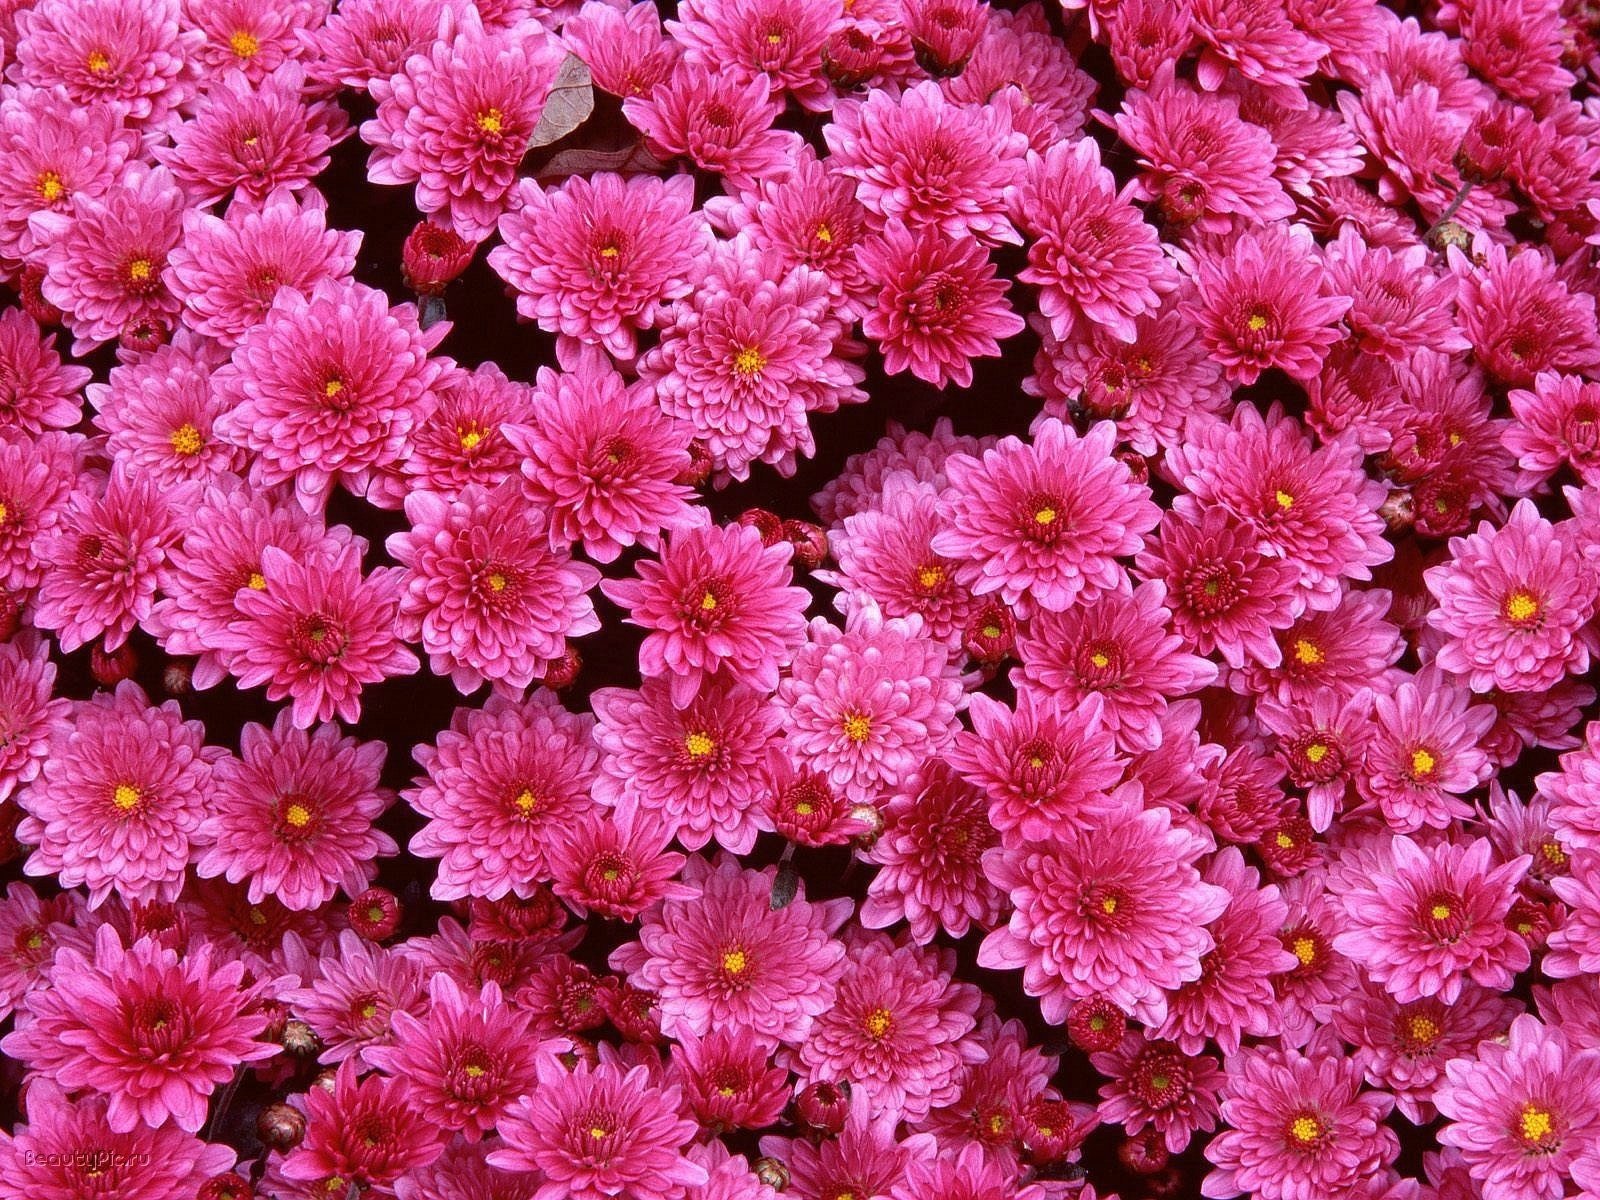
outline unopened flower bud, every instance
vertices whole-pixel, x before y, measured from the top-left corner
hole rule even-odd
[[[742,512],[736,520],[739,525],[754,528],[760,535],[764,547],[769,547],[783,539],[783,520],[776,514],[762,508],[752,508]]]
[[[224,1174],[212,1177],[201,1184],[196,1194],[196,1200],[253,1200],[254,1192],[249,1182],[237,1173],[231,1171]]]
[[[182,696],[188,694],[192,688],[193,662],[188,659],[169,659],[163,668],[162,677],[163,690],[170,696]]]
[[[773,1156],[763,1156],[752,1163],[752,1171],[762,1182],[777,1192],[784,1192],[790,1184],[790,1172],[785,1164]]]
[[[1403,488],[1393,489],[1381,504],[1378,511],[1391,534],[1402,532],[1412,526],[1414,518],[1413,498],[1411,492]]]
[[[321,1040],[308,1024],[297,1018],[291,1018],[284,1025],[281,1041],[286,1052],[296,1057],[309,1058],[319,1054],[322,1048]]]
[[[1064,1161],[1077,1150],[1095,1123],[1092,1119],[1083,1121],[1077,1119],[1069,1102],[1061,1100],[1037,1099],[1024,1109],[1018,1120],[1018,1138],[1030,1162],[1041,1166]]]
[[[1124,448],[1114,452],[1113,457],[1128,467],[1134,481],[1139,484],[1147,484],[1150,473],[1150,465],[1148,459],[1131,448]]]
[[[902,10],[917,64],[930,75],[939,78],[953,76],[962,71],[987,30],[989,15],[988,5],[977,0],[907,0]]]
[[[21,607],[15,595],[7,589],[0,588],[0,642],[9,641],[21,627]]]
[[[1154,1129],[1147,1129],[1141,1135],[1125,1138],[1118,1147],[1118,1157],[1122,1164],[1130,1170],[1142,1175],[1152,1175],[1164,1169],[1170,1161],[1170,1153],[1165,1145],[1164,1136]]]
[[[1442,253],[1451,245],[1465,252],[1469,252],[1472,244],[1472,235],[1466,227],[1453,220],[1441,221],[1426,234],[1429,245]]]
[[[370,887],[351,902],[348,913],[351,926],[359,935],[371,941],[381,941],[394,935],[400,925],[403,915],[399,899],[393,892],[381,887]]]
[[[1069,1037],[1073,1044],[1086,1053],[1107,1052],[1119,1046],[1126,1031],[1126,1018],[1118,1008],[1104,997],[1094,996],[1075,1001],[1069,1010],[1067,1026]]]
[[[601,989],[598,994],[599,1003],[612,1025],[625,1040],[643,1045],[658,1044],[664,1040],[660,1027],[656,994],[625,983],[616,986]]]
[[[262,1143],[281,1152],[286,1152],[299,1145],[304,1136],[306,1128],[306,1117],[297,1109],[285,1103],[275,1103],[262,1108],[257,1121],[257,1133]]]
[[[435,297],[441,295],[447,286],[464,272],[472,260],[476,248],[452,230],[425,220],[418,223],[405,240],[402,250],[402,274],[407,287],[420,296]]]
[[[883,63],[884,49],[868,29],[859,24],[853,23],[830,34],[822,49],[822,61],[824,73],[840,91],[847,92],[859,87],[877,74]]]
[[[861,803],[853,806],[850,810],[850,819],[862,827],[862,831],[852,840],[857,847],[864,850],[871,848],[882,834],[885,824],[882,813],[876,806],[869,803]]]
[[[165,322],[157,318],[147,316],[136,318],[129,322],[122,330],[119,336],[119,345],[123,350],[137,354],[149,353],[165,344],[170,336],[172,330]]]
[[[843,1130],[850,1107],[849,1085],[845,1082],[816,1081],[802,1088],[795,1101],[795,1111],[800,1120],[813,1129],[830,1134],[836,1134]]]
[[[137,668],[137,658],[130,644],[125,642],[115,651],[106,651],[100,643],[91,649],[90,660],[90,670],[93,677],[100,686],[113,689],[119,683],[132,677]]]
[[[782,536],[794,546],[794,563],[807,571],[814,570],[821,566],[828,556],[829,550],[827,531],[822,527],[811,522],[789,519],[782,522]]]
[[[682,486],[697,488],[703,485],[710,477],[713,467],[713,460],[710,449],[697,439],[689,444],[690,463],[672,481]]]
[[[552,660],[546,667],[541,682],[543,686],[553,691],[559,691],[571,686],[576,680],[582,668],[582,659],[576,648],[569,645],[564,648],[560,657]]]
[[[558,1057],[569,1070],[574,1070],[581,1065],[593,1067],[599,1064],[598,1048],[595,1043],[587,1039],[570,1034],[564,1034],[564,1038],[569,1044],[569,1048],[559,1053]]]

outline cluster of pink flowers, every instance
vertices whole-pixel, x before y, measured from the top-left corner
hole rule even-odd
[[[287,0],[0,0],[0,635],[0,1200],[1172,1200],[1563,1200],[1600,1197],[1600,616],[1600,5],[1590,0]]]

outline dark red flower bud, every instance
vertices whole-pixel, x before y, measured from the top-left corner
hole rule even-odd
[[[51,326],[59,324],[63,317],[62,311],[43,296],[41,285],[46,273],[42,267],[28,266],[23,268],[18,284],[21,303],[25,312],[42,326]]]
[[[311,1058],[319,1054],[322,1048],[321,1040],[308,1024],[297,1018],[291,1018],[285,1024],[281,1040],[286,1052],[296,1057]]]
[[[824,73],[841,92],[848,92],[860,86],[876,75],[882,66],[884,49],[868,29],[858,24],[854,23],[830,35],[822,47],[822,61]]]
[[[546,942],[557,936],[566,925],[567,913],[547,887],[540,885],[526,898],[509,895],[493,901],[475,897],[468,901],[469,935],[478,941],[523,940],[536,943]]]
[[[821,566],[828,556],[829,550],[827,531],[818,524],[789,518],[782,523],[782,536],[794,546],[794,562],[806,571],[814,570]]]
[[[902,10],[917,64],[935,78],[957,75],[962,71],[987,30],[989,15],[989,6],[977,0],[907,0]]]
[[[1015,619],[1007,608],[998,600],[990,600],[981,607],[969,622],[963,637],[963,648],[976,663],[988,669],[995,668],[1014,652],[1016,630]]]
[[[1166,1147],[1163,1134],[1151,1127],[1136,1136],[1125,1138],[1118,1147],[1118,1158],[1126,1168],[1142,1175],[1152,1175],[1164,1169],[1170,1161],[1170,1153]]]
[[[21,856],[23,849],[17,838],[17,830],[25,812],[18,803],[0,804],[0,865],[6,864]]]
[[[402,251],[402,274],[407,287],[420,296],[437,297],[468,268],[476,248],[452,230],[425,220],[418,223],[405,240]]]
[[[149,316],[136,318],[128,323],[122,330],[119,336],[119,345],[122,349],[132,353],[141,354],[153,351],[166,343],[171,333],[171,328],[161,319]]]
[[[816,1081],[803,1088],[795,1100],[795,1112],[801,1121],[812,1128],[828,1134],[838,1134],[844,1127],[850,1107],[849,1085],[845,1082]]]
[[[564,1037],[570,1045],[568,1050],[557,1055],[569,1070],[574,1070],[580,1065],[597,1066],[599,1062],[598,1048],[594,1042],[584,1038],[569,1034]]]
[[[289,1019],[289,1011],[283,1003],[269,997],[263,997],[252,1004],[252,1011],[266,1015],[269,1023],[259,1036],[262,1041],[281,1041]]]
[[[1400,533],[1410,528],[1414,520],[1414,507],[1412,494],[1404,488],[1397,488],[1390,492],[1380,506],[1379,515],[1384,519],[1387,529],[1391,534]]]
[[[212,1177],[202,1184],[196,1194],[196,1200],[253,1200],[254,1194],[252,1187],[247,1180],[235,1172],[231,1172]]]
[[[9,641],[16,633],[21,625],[21,606],[15,595],[6,589],[0,588],[0,642]]]
[[[1067,1026],[1069,1037],[1073,1044],[1086,1053],[1106,1052],[1116,1048],[1121,1042],[1126,1031],[1126,1018],[1118,1008],[1104,997],[1095,996],[1075,1001],[1069,1010]]]
[[[776,514],[762,508],[751,508],[740,514],[736,521],[739,525],[752,527],[760,534],[763,546],[771,546],[783,539],[783,520]]]
[[[640,1044],[660,1044],[664,1039],[659,1023],[658,999],[655,994],[625,983],[601,989],[598,994],[600,1005],[607,1018],[625,1040]]]
[[[98,644],[91,649],[90,660],[90,670],[93,677],[100,686],[113,689],[119,683],[132,677],[137,668],[137,658],[130,644],[124,642],[116,651],[109,651],[103,648],[103,644]]]
[[[1441,472],[1421,481],[1413,490],[1413,526],[1417,532],[1427,537],[1444,538],[1465,533],[1469,527],[1473,504],[1473,491],[1449,472]]]
[[[1177,1168],[1170,1165],[1149,1176],[1146,1182],[1146,1193],[1153,1200],[1175,1200],[1184,1194],[1184,1176]]]
[[[697,488],[703,485],[710,477],[713,467],[713,460],[710,450],[701,441],[695,440],[689,444],[690,464],[674,478],[674,482],[682,486]]]
[[[561,656],[548,664],[541,679],[542,685],[554,691],[559,691],[571,686],[576,680],[582,668],[582,659],[576,648],[567,645]]]
[[[262,1143],[281,1152],[286,1152],[299,1145],[304,1136],[306,1128],[306,1118],[299,1110],[287,1104],[275,1103],[262,1108],[257,1121],[257,1133]]]
[[[1150,465],[1148,459],[1131,448],[1124,448],[1114,452],[1113,457],[1127,466],[1135,482],[1142,484],[1147,483],[1150,475]]]
[[[398,929],[403,917],[402,907],[398,898],[393,892],[381,887],[370,887],[351,902],[348,913],[351,926],[360,936],[375,942],[390,938]]]
[[[1512,905],[1506,917],[1507,927],[1524,939],[1532,949],[1542,948],[1553,929],[1553,915],[1547,907],[1535,901],[1519,897]]]
[[[1455,154],[1455,163],[1463,178],[1475,184],[1489,183],[1501,178],[1513,159],[1519,132],[1525,124],[1523,116],[1515,106],[1497,102],[1475,114]]]

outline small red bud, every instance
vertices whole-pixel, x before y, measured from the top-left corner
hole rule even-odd
[[[237,1173],[231,1171],[222,1175],[215,1176],[207,1180],[201,1185],[196,1194],[196,1200],[253,1200],[254,1192],[249,1182]]]
[[[130,644],[125,642],[118,649],[111,651],[104,649],[101,643],[91,649],[90,670],[93,677],[100,686],[113,689],[119,683],[132,677],[137,668],[137,658]]]
[[[322,1046],[321,1040],[308,1024],[298,1018],[291,1018],[285,1023],[281,1040],[285,1050],[294,1057],[309,1058],[321,1052]]]
[[[157,318],[148,316],[136,318],[128,323],[122,330],[119,336],[119,345],[123,350],[137,354],[147,353],[153,351],[166,343],[171,333],[170,327],[163,321]]]
[[[417,225],[406,238],[402,250],[402,275],[407,286],[421,297],[436,297],[442,294],[446,287],[466,270],[475,252],[475,246],[462,238],[452,230],[424,220]]]
[[[971,658],[981,666],[990,669],[995,668],[1014,652],[1016,630],[1015,619],[1007,608],[998,601],[991,600],[985,603],[970,620],[963,638],[963,647]]]
[[[829,548],[827,531],[818,524],[790,518],[782,523],[782,536],[794,546],[794,562],[805,570],[814,570],[821,566],[828,556]]]
[[[559,691],[571,686],[576,680],[582,668],[582,659],[577,650],[568,644],[560,657],[551,661],[547,666],[541,680],[543,686],[553,691]]]
[[[299,1145],[304,1136],[306,1128],[306,1118],[300,1111],[287,1104],[275,1103],[262,1108],[257,1121],[257,1133],[262,1143],[281,1152],[286,1152]]]
[[[603,988],[597,993],[600,1006],[613,1026],[627,1041],[645,1045],[660,1044],[664,1039],[659,1023],[657,995],[624,983],[614,987]]]
[[[837,1134],[844,1128],[850,1107],[849,1083],[841,1082],[816,1081],[803,1088],[795,1100],[795,1111],[800,1120],[814,1129],[830,1134]]]
[[[713,467],[713,459],[710,451],[702,442],[695,440],[689,444],[690,463],[675,478],[673,482],[683,486],[697,488],[703,485],[710,477]]]
[[[1073,1002],[1068,1014],[1068,1035],[1073,1044],[1086,1053],[1108,1052],[1120,1045],[1127,1028],[1125,1015],[1105,997],[1093,996]]]
[[[351,902],[348,913],[351,926],[359,935],[371,941],[378,942],[393,936],[399,927],[403,916],[402,907],[398,898],[393,892],[381,887],[370,887]]]
[[[1167,1166],[1170,1160],[1170,1153],[1165,1146],[1164,1135],[1153,1129],[1147,1129],[1141,1135],[1125,1138],[1118,1148],[1118,1158],[1127,1169],[1142,1175],[1153,1175]]]
[[[0,589],[0,642],[9,641],[21,627],[21,607],[15,595],[6,589]]]
[[[783,539],[783,519],[766,509],[758,508],[751,508],[740,514],[737,520],[739,525],[755,528],[760,535],[763,546],[771,546]]]

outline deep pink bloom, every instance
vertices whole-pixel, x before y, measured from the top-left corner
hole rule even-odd
[[[502,30],[487,30],[475,7],[451,8],[432,45],[406,59],[393,76],[369,78],[367,88],[378,105],[377,116],[361,125],[361,137],[373,147],[367,177],[376,183],[400,186],[415,183],[417,207],[427,216],[438,215],[466,240],[479,243],[489,237],[510,201],[519,165],[530,147],[565,52],[537,21],[526,20]]]
[[[5,734],[0,746],[0,804],[37,777],[49,750],[50,737],[56,728],[65,724],[73,703],[64,697],[54,697],[53,688],[57,672],[48,655],[48,643],[34,634],[20,634],[0,645],[0,730]]]
[[[0,1048],[67,1090],[89,1089],[108,1097],[106,1120],[113,1131],[127,1133],[142,1124],[157,1129],[169,1122],[190,1133],[197,1132],[205,1121],[208,1097],[243,1065],[278,1054],[280,1046],[256,1040],[268,1023],[267,1014],[252,1005],[254,988],[245,987],[243,962],[214,963],[213,947],[203,942],[183,957],[146,937],[125,948],[110,923],[96,929],[92,956],[69,946],[59,951],[51,986],[32,992],[25,1001],[27,1016],[0,1044]]]
[[[292,699],[294,726],[303,729],[318,721],[359,719],[362,687],[417,670],[419,662],[394,633],[402,583],[398,568],[377,568],[363,577],[360,559],[364,544],[358,540],[338,546],[314,561],[298,562],[274,545],[262,550],[260,572],[265,588],[240,587],[234,600],[241,615],[214,635],[227,669],[245,689],[265,684],[268,700]]]
[[[31,886],[20,882],[11,882],[0,900],[0,1019],[7,1019],[20,1007],[25,996],[33,990],[47,985],[57,951],[62,945],[75,943],[81,935],[71,925],[84,907],[80,894],[66,892],[48,899],[41,899]]]
[[[1562,65],[1568,43],[1568,28],[1559,7],[1533,0],[1464,0],[1458,6],[1463,61],[1506,96],[1530,103],[1560,96],[1573,86],[1574,76]]]
[[[426,774],[403,797],[429,822],[410,842],[411,854],[441,859],[431,890],[435,898],[531,896],[539,882],[552,878],[556,847],[574,820],[594,807],[588,791],[596,778],[600,755],[591,741],[594,718],[566,711],[549,691],[540,690],[521,703],[496,692],[481,708],[460,708],[432,746],[418,745],[412,753]]]
[[[1129,1031],[1115,1049],[1092,1055],[1094,1069],[1109,1078],[1100,1088],[1099,1116],[1104,1123],[1121,1125],[1129,1136],[1136,1136],[1148,1127],[1159,1133],[1169,1153],[1183,1153],[1196,1133],[1215,1130],[1224,1075],[1216,1059],[1207,1053],[1186,1054],[1171,1043],[1149,1039],[1145,1034]]]
[[[951,382],[962,388],[972,386],[972,358],[999,356],[999,341],[1019,332],[1025,324],[1004,299],[1008,286],[996,277],[996,267],[977,239],[951,240],[930,225],[913,233],[897,220],[890,220],[879,237],[862,242],[859,261],[877,290],[876,305],[863,321],[863,332],[878,343],[884,357],[884,368],[890,375],[906,371],[940,388]]]
[[[651,631],[640,648],[640,672],[647,678],[668,678],[674,704],[686,706],[699,689],[703,677],[723,672],[768,694],[777,687],[779,667],[805,640],[804,611],[811,598],[805,589],[790,585],[792,548],[786,541],[763,547],[758,530],[744,525],[720,526],[707,524],[669,536],[658,561],[640,560],[636,580],[605,580],[600,587],[609,599],[629,611],[628,622]]]
[[[442,323],[423,333],[412,305],[391,306],[383,292],[345,280],[324,280],[307,296],[287,289],[279,291],[265,319],[250,330],[215,377],[215,387],[233,408],[216,423],[220,435],[253,452],[252,481],[267,487],[292,478],[298,499],[308,512],[320,512],[336,482],[365,495],[374,473],[403,459],[406,440],[422,416],[446,362],[427,357],[449,328]]]
[[[511,1107],[499,1130],[507,1145],[488,1156],[491,1164],[505,1170],[538,1172],[543,1181],[533,1200],[613,1200],[624,1195],[637,1200],[680,1200],[688,1189],[706,1183],[708,1171],[685,1158],[682,1151],[698,1131],[695,1123],[680,1116],[681,1092],[676,1086],[656,1086],[645,1065],[626,1069],[613,1058],[569,1071],[554,1054],[544,1053],[536,1061],[538,1085]]]
[[[415,958],[379,946],[347,929],[302,971],[303,985],[283,992],[279,998],[313,1029],[322,1043],[321,1062],[336,1064],[393,1038],[392,1017],[398,1010],[420,1015],[428,1003],[422,964]]]
[[[670,1064],[671,1078],[682,1087],[687,1106],[703,1127],[710,1129],[758,1129],[778,1123],[790,1098],[790,1072],[770,1064],[774,1044],[738,1030],[713,1030],[702,1039],[686,1029],[678,1031]]]
[[[809,110],[819,111],[829,107],[828,83],[823,73],[823,45],[838,18],[827,6],[806,3],[802,0],[686,0],[677,10],[678,19],[666,22],[666,29],[683,48],[685,61],[744,80],[764,74],[775,95],[787,92]]]
[[[1452,246],[1449,263],[1458,279],[1459,324],[1480,365],[1493,378],[1509,386],[1526,388],[1544,371],[1588,373],[1600,366],[1600,327],[1597,323],[1595,297],[1585,290],[1572,290],[1550,256],[1542,247],[1529,246],[1513,256],[1504,247],[1484,240],[1481,249],[1482,265]]]
[[[1216,943],[1204,927],[1226,910],[1229,894],[1225,888],[1202,882],[1194,862],[1208,847],[1198,835],[1174,827],[1166,808],[1143,808],[1143,793],[1137,784],[1125,784],[1113,795],[1115,803],[1091,829],[1061,829],[1053,840],[1015,850],[999,846],[986,853],[984,866],[992,881],[1008,893],[1015,908],[1007,925],[989,934],[979,949],[978,963],[992,969],[1023,969],[1024,991],[1039,998],[1045,1020],[1061,1024],[1072,1001],[1100,995],[1145,1022],[1160,1022],[1168,1012],[1166,991],[1201,978],[1203,957]]]
[[[673,838],[672,829],[651,810],[635,809],[620,813],[592,807],[546,851],[555,880],[552,890],[583,916],[593,911],[632,922],[659,901],[688,900],[699,895],[694,888],[673,881],[685,864],[685,856],[667,849]]]
[[[1044,155],[1053,144],[1080,138],[1097,85],[1095,80],[1078,66],[1071,48],[1050,28],[1043,5],[1027,5],[1013,12],[988,6],[984,32],[959,74],[942,78],[940,84],[948,98],[967,104],[994,104],[1007,108],[1013,127],[1026,134],[1034,150]],[[922,25],[950,26],[950,8],[938,2],[919,6]]]
[[[86,367],[64,364],[55,349],[55,336],[42,334],[37,324],[21,310],[7,309],[0,313],[0,427],[34,436],[46,429],[68,429],[78,424],[83,412],[79,393],[92,374]]]
[[[1369,975],[1403,1003],[1437,994],[1446,1004],[1455,1000],[1468,977],[1485,988],[1504,990],[1529,962],[1529,948],[1506,923],[1506,917],[1530,861],[1526,855],[1492,867],[1493,843],[1480,838],[1467,845],[1438,844],[1426,848],[1409,837],[1397,836],[1389,844],[1393,868],[1362,877],[1341,897],[1350,925],[1334,939],[1334,948],[1361,963]]]
[[[1294,785],[1305,790],[1307,814],[1313,829],[1324,833],[1340,810],[1353,781],[1361,770],[1370,733],[1372,692],[1361,688],[1347,698],[1330,690],[1287,703],[1264,697],[1257,702],[1256,717],[1263,730],[1276,735],[1275,753]]]
[[[455,499],[467,484],[476,482],[489,490],[516,474],[522,457],[506,436],[504,427],[525,417],[530,389],[526,384],[510,381],[496,364],[487,361],[470,371],[448,370],[435,385],[436,402],[413,431],[397,477],[386,472],[379,486],[386,492],[382,507],[402,507],[405,490],[420,489]]]
[[[641,921],[638,941],[621,946],[611,957],[613,968],[627,972],[630,984],[658,994],[662,1029],[669,1037],[680,1027],[703,1036],[712,1029],[737,1029],[797,1046],[806,1038],[817,1018],[834,1004],[836,983],[846,948],[834,935],[854,907],[848,898],[817,902],[806,901],[802,885],[789,903],[774,910],[771,901],[777,869],[743,870],[733,858],[721,855],[714,867],[698,856],[688,860],[683,879],[699,893],[686,898],[668,898]]]
[[[720,175],[730,188],[746,189],[764,177],[779,178],[786,174],[803,143],[796,133],[771,127],[782,110],[781,98],[774,96],[765,74],[741,80],[736,74],[681,62],[645,95],[631,95],[623,101],[623,114],[644,136],[646,146],[663,161],[686,157],[701,170]]]
[[[1247,662],[1245,670],[1232,676],[1229,683],[1254,695],[1275,694],[1284,704],[1304,704],[1326,694],[1346,698],[1377,683],[1380,691],[1403,678],[1393,666],[1403,653],[1404,643],[1398,627],[1387,617],[1393,598],[1387,590],[1373,589],[1344,591],[1335,607],[1325,611],[1310,611],[1277,635],[1282,661],[1280,667],[1271,669]]]
[[[704,216],[694,210],[692,176],[682,175],[664,180],[650,176],[599,172],[590,177],[574,176],[555,188],[525,179],[512,194],[512,210],[499,219],[503,244],[489,252],[488,264],[517,291],[517,312],[549,332],[599,344],[621,359],[634,356],[636,332],[660,325],[668,304],[690,294],[712,242]]]
[[[376,873],[376,857],[396,854],[395,841],[372,826],[395,798],[378,783],[387,746],[340,736],[337,726],[321,725],[309,734],[293,727],[286,712],[280,712],[272,728],[250,723],[240,733],[240,756],[224,758],[215,765],[208,815],[194,838],[203,848],[194,865],[201,878],[223,875],[232,883],[248,881],[247,899],[253,904],[272,894],[291,910],[310,909],[329,902],[340,888],[352,899],[370,884]]]
[[[898,944],[883,934],[856,933],[849,936],[834,1003],[816,1020],[793,1060],[802,1081],[848,1079],[864,1091],[873,1112],[891,1112],[912,1123],[926,1118],[931,1109],[950,1103],[960,1095],[960,1071],[964,1065],[982,1061],[986,1052],[971,1035],[983,997],[977,987],[954,980],[955,952]]]
[[[1203,46],[1196,69],[1197,81],[1207,90],[1217,90],[1231,70],[1269,89],[1276,99],[1298,108],[1305,104],[1301,85],[1315,70],[1328,48],[1292,23],[1283,4],[1259,4],[1246,0],[1188,0],[1193,30]]]
[[[1585,850],[1600,850],[1600,725],[1592,722],[1585,727],[1582,743],[1576,750],[1561,757],[1558,771],[1538,775],[1535,780],[1539,795],[1550,802],[1549,820],[1566,847]]]
[[[1452,304],[1457,284],[1449,272],[1437,274],[1429,267],[1427,249],[1419,243],[1400,250],[1371,245],[1349,224],[1328,247],[1324,262],[1329,292],[1353,298],[1344,320],[1360,349],[1393,361],[1403,361],[1419,348],[1454,354],[1470,347],[1453,322]]]
[[[342,0],[321,28],[296,33],[304,47],[308,78],[326,92],[342,86],[363,93],[374,78],[385,80],[399,71],[412,54],[426,49],[437,37],[442,13],[453,6],[452,0]]]
[[[888,1193],[887,1200],[976,1200],[980,1197],[996,1200],[1045,1200],[1049,1193],[1043,1183],[1022,1183],[1017,1172],[980,1145],[968,1144],[953,1153],[930,1152],[925,1155],[914,1155],[907,1161],[904,1176]],[[1078,1193],[1082,1200],[1097,1200],[1090,1184]]]
[[[902,471],[941,490],[945,483],[944,464],[955,454],[979,454],[998,439],[954,435],[949,417],[939,417],[929,433],[906,429],[896,421],[871,449],[848,457],[840,473],[812,498],[812,507],[822,521],[834,527],[852,514],[882,505],[889,475]]]
[[[182,304],[185,323],[231,349],[266,316],[280,290],[288,289],[307,297],[321,281],[347,278],[353,269],[363,234],[327,228],[326,203],[318,192],[308,191],[298,200],[287,187],[271,192],[259,206],[230,205],[222,218],[194,209],[185,213],[183,240],[169,255],[168,285]]]
[[[1500,434],[1506,448],[1516,455],[1527,484],[1542,483],[1566,463],[1585,485],[1600,486],[1600,386],[1577,376],[1543,371],[1536,376],[1532,389],[1512,389],[1508,397],[1514,420]]]
[[[654,3],[637,0],[623,8],[588,0],[561,27],[561,37],[590,69],[594,85],[618,97],[642,97],[669,76],[682,55],[682,46],[663,32],[660,12]]]
[[[1473,811],[1460,797],[1481,784],[1493,771],[1479,742],[1497,720],[1493,706],[1472,703],[1472,693],[1446,683],[1436,669],[1430,667],[1403,681],[1389,695],[1379,694],[1374,698],[1375,726],[1357,785],[1364,799],[1375,802],[1393,830],[1408,834],[1424,827],[1445,828],[1453,821],[1470,817]]]
[[[330,1087],[313,1086],[305,1095],[306,1129],[304,1140],[279,1164],[285,1178],[318,1185],[307,1194],[323,1195],[342,1187],[387,1188],[407,1170],[432,1162],[443,1149],[443,1131],[431,1122],[419,1122],[405,1082],[374,1074],[359,1080],[353,1059],[340,1064]],[[337,1179],[338,1188],[326,1188],[328,1178]]]

